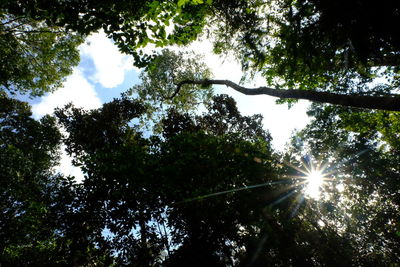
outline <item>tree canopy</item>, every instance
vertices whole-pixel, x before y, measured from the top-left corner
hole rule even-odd
[[[315,106],[311,112],[315,118],[308,127],[294,136],[291,148],[283,154],[274,152],[270,145],[271,137],[261,126],[261,116],[241,116],[232,98],[222,95],[213,98],[206,113],[194,116],[171,108],[163,121],[160,134],[147,137],[130,121],[144,115],[145,107],[135,99],[125,97],[106,104],[99,110],[87,111],[69,105],[55,113],[68,134],[63,137],[68,152],[74,157],[74,164],[81,167],[85,175],[84,183],[77,185],[68,177],[56,176],[51,169],[60,135],[54,127],[54,119],[47,117],[38,122],[29,118],[29,107],[15,100],[3,98],[4,109],[1,133],[4,173],[4,204],[2,208],[2,246],[1,263],[15,263],[28,262],[34,265],[50,263],[83,265],[100,264],[133,265],[137,266],[160,265],[226,266],[305,265],[313,266],[338,264],[343,265],[396,264],[398,260],[397,250],[400,234],[396,221],[398,216],[398,195],[399,159],[395,145],[391,143],[392,149],[381,149],[376,134],[349,132],[338,117],[330,116],[332,109]],[[312,164],[321,165],[328,181],[324,183],[318,200],[308,197],[306,178],[299,170],[309,168]],[[27,166],[25,170],[19,163],[22,157]],[[13,235],[16,228],[19,235]]]
[[[360,108],[360,102],[381,102],[381,105],[365,105],[364,108],[382,109],[380,106],[394,106],[386,109],[397,110],[399,98],[396,92],[398,87],[399,49],[398,29],[392,26],[399,22],[399,5],[389,0],[381,1],[378,6],[374,1],[297,1],[288,0],[272,1],[194,1],[129,1],[110,3],[106,1],[84,1],[79,3],[59,1],[5,1],[1,7],[4,14],[43,22],[50,26],[58,27],[82,34],[89,34],[101,29],[116,43],[122,52],[132,55],[137,66],[144,67],[158,62],[156,54],[144,54],[142,49],[149,44],[157,46],[178,45],[185,45],[205,34],[213,41],[215,53],[233,53],[242,64],[243,69],[248,71],[252,74],[259,73],[264,77],[268,88],[297,90],[285,97],[295,99],[304,98],[304,94],[313,94],[305,98],[315,101],[353,106],[356,101]],[[365,98],[349,99],[347,95],[357,95]],[[331,101],[324,91],[333,93]],[[303,93],[303,89],[315,93]]]
[[[0,170],[0,265],[121,266],[399,266],[400,225],[400,168],[399,77],[400,37],[397,25],[400,18],[400,5],[393,1],[280,0],[276,1],[249,0],[109,1],[66,1],[23,0],[0,2]],[[56,89],[79,61],[78,46],[86,36],[102,29],[121,51],[134,57],[136,66],[143,67],[139,82],[119,97],[97,109],[85,110],[69,104],[38,120],[32,118],[29,104],[13,98],[13,94],[26,93],[37,96]],[[314,101],[308,111],[311,121],[305,128],[294,133],[284,152],[273,150],[271,136],[262,123],[262,115],[244,116],[238,109],[234,99],[226,95],[214,95],[213,84],[226,85],[246,95],[268,94],[290,103],[296,98]],[[201,56],[171,48],[145,55],[143,48],[150,46],[187,45],[202,35],[211,39],[216,54],[234,54],[250,78],[261,74],[267,85],[255,89],[214,77]],[[85,177],[79,184],[74,177],[62,175],[55,168],[60,161],[61,143]]]
[[[0,66],[0,90],[15,94],[16,93],[29,94],[32,96],[39,96],[59,88],[66,77],[72,73],[72,67],[78,65],[79,61],[79,54],[77,47],[84,40],[81,36],[73,33],[69,33],[62,28],[58,27],[50,26],[41,21],[36,21],[28,17],[18,16],[0,12],[0,49],[1,53]]]

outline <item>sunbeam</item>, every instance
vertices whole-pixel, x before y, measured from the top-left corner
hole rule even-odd
[[[247,186],[242,187],[228,190],[212,193],[184,200],[176,203],[177,204],[194,201],[197,200],[201,200],[207,198],[213,197],[225,194],[246,190],[262,187],[268,186],[276,184],[281,184],[286,182],[284,181],[273,181],[275,182],[270,182],[259,184]]]

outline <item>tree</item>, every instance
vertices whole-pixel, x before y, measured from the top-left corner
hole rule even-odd
[[[0,140],[1,190],[0,207],[2,215],[0,221],[1,230],[0,261],[6,264],[24,262],[28,264],[37,261],[44,260],[43,254],[48,255],[49,251],[54,251],[54,234],[52,227],[50,209],[54,192],[52,191],[56,185],[58,179],[52,176],[50,170],[54,164],[57,156],[57,146],[59,142],[60,135],[56,127],[54,118],[44,117],[40,122],[32,119],[29,106],[25,103],[10,99],[3,94],[0,99],[1,103],[0,114]]]
[[[167,2],[149,1],[114,3],[87,0],[81,3],[66,3],[56,0],[51,6],[45,1],[7,1],[2,6],[4,10],[15,16],[25,16],[87,35],[102,28],[115,42],[123,52],[134,55],[137,66],[148,66],[157,55],[144,55],[139,49],[149,44],[163,46],[176,44],[185,45],[194,40],[202,33],[207,33],[214,41],[216,53],[227,53],[232,50],[245,69],[252,73],[259,72],[265,77],[268,87],[275,89],[289,88],[284,97],[295,98],[303,98],[324,102],[369,108],[398,110],[398,95],[391,95],[398,86],[398,56],[399,48],[398,31],[389,25],[395,25],[399,18],[398,14],[399,6],[391,1],[384,1],[377,5],[372,1],[365,1],[361,4],[357,1],[344,2],[330,1],[293,1],[289,0],[275,1],[189,1]],[[378,86],[371,82],[380,77],[385,77],[388,81]],[[345,97],[353,94],[362,98]],[[280,98],[284,92],[278,92]],[[340,96],[328,94],[331,92]],[[367,102],[380,103],[376,105]]]
[[[231,10],[243,9],[248,5],[247,1],[234,2],[225,0],[213,1],[184,0],[178,1],[151,1],[147,0],[135,1],[98,1],[88,0],[77,2],[54,1],[50,2],[39,0],[34,1],[5,1],[0,8],[15,16],[26,16],[37,21],[45,21],[48,25],[57,26],[86,35],[102,29],[118,46],[122,52],[133,55],[137,66],[144,67],[152,56],[145,55],[140,49],[148,44],[153,44],[157,46],[163,46],[176,44],[184,45],[196,39],[203,29],[206,23],[206,18],[210,15],[222,18],[229,17],[238,19]]]
[[[343,235],[340,226],[335,226],[334,222],[343,220],[340,213],[331,213],[334,199],[320,203],[303,197],[305,176],[286,180],[286,176],[297,175],[296,170],[281,165],[281,161],[269,146],[270,136],[261,127],[261,117],[257,115],[250,117],[240,115],[232,98],[218,95],[208,106],[208,112],[197,116],[181,113],[171,108],[162,124],[161,136],[144,137],[130,121],[141,116],[145,111],[139,102],[125,98],[108,103],[101,109],[88,112],[70,106],[56,112],[69,133],[66,140],[69,152],[75,155],[75,165],[82,166],[86,177],[82,185],[79,210],[80,223],[85,225],[83,232],[90,244],[96,243],[100,251],[114,251],[117,256],[114,260],[117,264],[144,265],[207,265],[219,266],[232,265],[242,266],[250,265],[259,266],[282,264],[306,265],[368,263],[373,262],[374,258],[361,260],[364,254],[362,241],[354,243],[353,239],[361,240],[365,232],[361,229],[352,229],[356,224],[346,224],[349,228],[348,235]],[[389,246],[384,259],[391,263],[394,255]],[[351,194],[359,194],[357,186],[349,183]],[[296,159],[288,158],[292,165],[297,164]],[[387,162],[381,160],[377,163],[387,167]],[[321,226],[321,220],[331,225],[325,227]],[[331,190],[327,194],[340,197]],[[360,215],[360,211],[353,210],[354,214]],[[375,236],[370,241],[376,242]],[[107,234],[102,233],[107,228]]]
[[[174,234],[171,238],[173,242],[171,247],[179,245],[177,251],[171,251],[171,255],[167,262],[170,266],[181,265],[203,266],[205,265],[224,266],[232,264],[241,252],[238,248],[247,246],[245,234],[240,233],[248,231],[255,234],[251,227],[258,227],[264,204],[263,195],[270,191],[269,182],[274,180],[273,168],[274,160],[271,155],[269,144],[270,137],[260,126],[261,118],[257,116],[251,117],[241,116],[232,98],[225,96],[219,96],[214,98],[208,109],[208,113],[192,119],[187,115],[177,113],[172,111],[164,122],[163,134],[167,141],[161,145],[160,162],[164,167],[161,174],[164,179],[164,194],[169,204],[167,212],[168,226]]]
[[[231,39],[236,40],[234,48],[245,69],[261,72],[269,86],[284,88],[297,88],[303,90],[321,90],[348,93],[366,93],[373,90],[375,86],[370,86],[369,91],[364,85],[377,75],[388,78],[392,83],[392,89],[398,86],[396,75],[398,67],[398,54],[399,50],[398,29],[389,25],[396,25],[400,18],[398,14],[399,4],[392,1],[383,1],[378,4],[373,1],[312,1],[299,1],[284,0],[280,1],[268,1],[248,11],[257,13],[258,23],[240,31],[235,35],[231,35]],[[217,36],[217,44],[222,47],[218,50],[222,52],[231,46]],[[386,69],[379,69],[383,65]]]
[[[398,256],[397,245],[400,236],[398,226],[392,223],[399,216],[397,207],[399,200],[397,194],[399,187],[398,182],[400,171],[398,167],[400,162],[397,143],[384,144],[385,137],[378,133],[379,127],[371,127],[366,131],[358,125],[369,124],[369,119],[360,120],[359,116],[364,113],[367,118],[371,113],[354,109],[343,112],[339,107],[314,105],[310,112],[315,118],[310,125],[296,135],[293,139],[290,157],[307,159],[317,161],[325,170],[328,180],[324,186],[322,198],[307,212],[309,216],[318,216],[323,223],[322,228],[326,227],[332,229],[342,237],[350,237],[353,249],[351,262],[357,265],[382,264],[398,264]]]
[[[79,54],[77,47],[83,40],[80,35],[69,33],[61,28],[57,27],[49,26],[43,22],[34,20],[25,16],[14,16],[0,11],[0,49],[2,56],[0,60],[0,91],[7,91],[12,94],[19,93],[28,93],[32,96],[40,96],[47,92],[51,92],[60,87],[66,76],[70,75],[73,67],[79,63]]]
[[[301,99],[347,106],[395,111],[399,110],[399,96],[395,93],[398,86],[398,54],[400,46],[397,37],[397,30],[386,25],[396,24],[400,19],[396,12],[400,7],[390,1],[384,1],[375,9],[376,3],[368,1],[360,4],[356,1],[343,3],[315,1],[288,1],[268,2],[262,3],[249,3],[245,11],[239,7],[235,12],[236,16],[244,18],[248,15],[253,25],[248,24],[248,19],[241,23],[231,18],[220,20],[216,30],[210,32],[214,36],[215,52],[226,53],[233,50],[237,58],[241,61],[243,68],[254,74],[258,72],[265,77],[268,87],[263,87],[251,89],[242,87],[225,80],[181,80],[177,86],[176,95],[182,85],[193,84],[207,85],[224,84],[246,95],[266,94],[284,99]],[[223,26],[227,26],[228,35],[221,33]],[[236,23],[236,31],[229,28]],[[211,17],[210,21],[214,22],[219,20]],[[340,12],[340,8],[346,9],[346,12]]]
[[[399,188],[398,113],[314,105],[309,113],[316,118],[305,130],[297,134],[287,152],[281,155],[271,150],[269,134],[261,127],[262,116],[242,116],[237,109],[234,100],[226,96],[211,97],[210,84],[226,84],[243,93],[254,94],[268,92],[282,97],[307,96],[313,100],[338,104],[347,99],[359,107],[388,109],[388,103],[376,103],[378,99],[394,102],[389,110],[398,110],[398,96],[390,95],[398,82],[396,75],[397,37],[390,29],[380,32],[375,20],[367,23],[357,9],[370,12],[371,2],[346,4],[352,12],[335,17],[339,9],[331,0],[328,5],[319,1],[281,1],[276,3],[256,1],[193,1],[163,2],[153,1],[106,3],[102,1],[54,2],[54,11],[47,1],[6,1],[0,7],[19,20],[21,15],[52,27],[62,27],[86,34],[102,28],[125,52],[134,53],[139,64],[147,65],[140,84],[131,90],[134,100],[128,93],[96,110],[86,111],[69,105],[56,111],[57,118],[68,133],[62,137],[76,166],[81,167],[86,177],[80,185],[52,172],[60,136],[53,118],[47,116],[40,121],[32,120],[28,105],[1,95],[0,162],[3,171],[1,203],[1,260],[9,264],[39,264],[47,261],[60,265],[124,265],[256,266],[389,265],[398,264],[399,229],[398,224]],[[159,45],[188,43],[204,30],[207,23],[215,23],[214,37],[216,53],[233,48],[245,69],[261,71],[270,85],[264,88],[248,89],[224,80],[210,80],[208,71],[200,62],[166,50],[151,58],[141,57],[137,49],[148,43]],[[317,166],[324,165],[329,183],[325,183],[319,201],[307,196],[307,175],[299,170],[314,160]],[[157,133],[144,132],[137,123],[147,116],[158,116],[160,111],[168,116],[159,121]],[[353,35],[360,25],[367,25],[373,32],[371,38]],[[388,84],[376,86],[371,83],[373,74],[389,76]],[[191,111],[200,98],[208,111],[200,116]],[[391,23],[397,20],[398,10],[384,7],[381,14],[387,14]],[[176,26],[170,35],[165,32],[170,20]],[[193,83],[205,87],[200,91],[194,91]],[[154,108],[161,100],[167,104],[158,109]],[[332,28],[335,35],[325,32],[327,25]],[[280,90],[284,85],[297,90]],[[376,69],[384,63],[386,68]]]
[[[226,266],[304,265],[312,266],[329,265],[365,265],[382,262],[389,265],[397,263],[398,228],[394,222],[398,216],[397,182],[399,174],[399,157],[393,150],[380,150],[373,138],[377,135],[366,132],[348,134],[339,116],[331,116],[332,109],[315,107],[312,112],[316,118],[309,127],[296,136],[290,149],[282,158],[270,148],[270,136],[261,126],[262,117],[258,115],[248,117],[240,114],[233,99],[222,95],[213,98],[207,106],[208,111],[200,116],[169,109],[159,134],[145,138],[134,121],[145,114],[145,108],[140,101],[125,97],[106,104],[99,110],[85,111],[69,105],[55,113],[69,134],[63,138],[76,165],[81,167],[85,174],[85,180],[78,186],[71,179],[53,175],[49,169],[53,164],[60,133],[55,130],[54,118],[46,117],[39,122],[29,118],[29,107],[15,99],[3,98],[1,127],[3,177],[2,222],[2,262],[18,264],[22,262],[83,265],[88,264],[127,264],[139,266],[156,265]],[[335,180],[326,183],[318,201],[304,195],[306,178],[294,166],[301,166],[301,158],[309,162],[318,157],[324,162]],[[18,177],[23,177],[26,183],[18,183]],[[338,184],[344,189],[339,193]]]
[[[373,1],[297,1],[267,1],[246,11],[257,13],[254,25],[248,25],[242,28],[238,27],[236,34],[225,35],[216,32],[215,51],[222,53],[234,49],[237,57],[242,63],[243,68],[252,72],[261,72],[269,86],[251,89],[241,87],[225,80],[183,81],[179,84],[224,84],[246,95],[255,95],[264,94],[278,97],[282,99],[306,99],[319,102],[372,109],[399,111],[399,95],[393,94],[399,86],[398,77],[400,43],[398,29],[391,26],[400,23],[399,11],[400,6],[392,1],[384,1],[377,4]],[[371,83],[377,78],[381,78],[379,82]],[[383,77],[387,82],[382,83]]]
[[[176,88],[179,81],[189,79],[206,79],[210,77],[211,73],[204,63],[201,57],[192,53],[174,52],[165,48],[159,55],[152,60],[152,64],[147,67],[140,75],[140,84],[135,85],[124,94],[130,96],[136,96],[146,107],[146,117],[142,117],[142,123],[145,124],[150,122],[154,122],[153,129],[157,131],[161,127],[160,123],[166,115],[168,109],[173,108],[180,112],[194,112],[200,105],[210,102],[213,92],[212,88],[208,86],[204,86],[201,90],[192,85],[185,86],[177,95]]]
[[[109,264],[110,252],[106,247],[99,248],[91,237],[93,235],[90,228],[80,220],[88,213],[83,210],[81,205],[82,187],[76,184],[73,177],[65,177],[53,171],[58,162],[59,147],[61,136],[54,117],[46,116],[39,121],[31,118],[30,106],[26,103],[10,98],[1,93],[0,102],[0,166],[2,170],[0,177],[0,187],[1,191],[0,202],[0,263],[7,265],[30,265],[35,266],[52,264],[63,266],[91,264],[98,263]]]
[[[201,255],[198,263],[223,264],[232,262],[234,256],[247,255],[244,251],[238,251],[239,243],[245,246],[248,241],[245,233],[256,233],[251,224],[263,224],[264,194],[273,190],[267,186],[273,178],[273,160],[268,143],[269,135],[260,127],[261,117],[242,117],[238,112],[232,99],[227,97],[214,98],[214,104],[209,107],[211,112],[197,118],[171,111],[169,117],[164,121],[163,138],[155,137],[145,139],[127,123],[140,114],[136,102],[130,102],[126,99],[121,101],[117,100],[104,106],[101,110],[86,112],[70,107],[58,111],[57,115],[70,134],[66,141],[70,151],[75,154],[76,164],[83,166],[86,176],[84,183],[83,209],[90,214],[81,219],[91,226],[94,235],[101,239],[99,231],[105,228],[110,231],[111,247],[118,251],[119,263],[142,265],[159,264],[163,261],[171,265],[187,262],[196,264],[190,256],[196,248],[209,248],[196,251]]]
[[[155,232],[154,226],[148,225],[162,211],[155,190],[159,187],[155,183],[154,165],[157,161],[151,153],[152,142],[143,138],[141,133],[129,124],[132,119],[140,117],[146,109],[140,103],[126,98],[122,98],[106,104],[100,109],[89,112],[75,108],[71,104],[55,113],[70,135],[64,141],[67,146],[67,151],[74,156],[75,164],[81,167],[85,174],[82,193],[80,197],[80,207],[83,215],[80,220],[86,227],[86,232],[90,241],[94,241],[104,249],[110,248],[119,257],[114,259],[118,264],[129,264],[139,266],[146,266],[155,264],[162,248],[162,243]],[[104,228],[110,232],[109,237],[103,235]]]

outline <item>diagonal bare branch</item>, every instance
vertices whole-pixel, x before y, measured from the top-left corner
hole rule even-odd
[[[309,90],[283,89],[278,89],[266,87],[250,88],[246,88],[228,80],[185,80],[178,83],[175,92],[169,97],[171,98],[175,97],[179,92],[182,86],[189,84],[194,84],[203,86],[216,85],[225,85],[245,95],[267,95],[284,99],[294,98],[295,99],[303,99],[323,103],[327,103],[351,107],[392,111],[400,111],[400,95],[376,96],[356,95],[334,94],[336,93],[322,92]]]

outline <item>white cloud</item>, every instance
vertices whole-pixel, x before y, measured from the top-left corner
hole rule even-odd
[[[84,56],[89,56],[93,61],[96,71],[92,78],[96,82],[100,83],[104,87],[109,88],[113,88],[123,83],[125,76],[125,72],[134,68],[133,65],[133,61],[132,57],[121,53],[116,45],[105,35],[103,31],[99,31],[101,32],[93,34],[86,39],[86,43],[80,47],[81,55]]]
[[[71,76],[68,77],[63,86],[53,93],[43,97],[39,103],[32,106],[33,117],[38,118],[43,116],[43,115],[52,113],[56,107],[62,107],[67,103],[71,102],[77,107],[81,107],[87,109],[93,109],[101,107],[101,101],[97,95],[94,88],[84,77],[81,71],[76,68]]]

